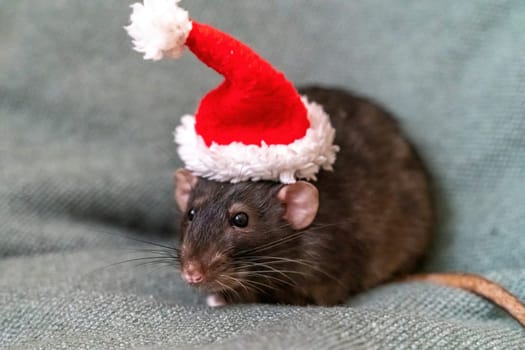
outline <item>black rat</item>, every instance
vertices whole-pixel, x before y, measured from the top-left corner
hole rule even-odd
[[[213,306],[242,302],[280,303],[298,305],[336,305],[344,302],[351,296],[383,283],[403,277],[414,280],[427,280],[472,291],[493,301],[511,313],[521,324],[525,324],[525,306],[503,288],[479,276],[455,273],[410,275],[426,252],[433,234],[435,216],[429,177],[423,163],[413,147],[402,134],[394,118],[377,104],[342,89],[315,87],[307,87],[298,91],[324,107],[336,131],[335,144],[340,146],[334,171],[321,171],[314,182],[300,181],[290,184],[268,181],[230,183],[212,181],[195,176],[185,169],[178,169],[174,175],[176,184],[175,199],[181,211],[180,250],[181,273],[184,280],[208,293],[208,305]]]
[[[175,172],[176,187],[175,198],[182,212],[180,256],[182,278],[207,292],[209,306],[238,302],[263,302],[302,305],[333,305],[343,303],[351,296],[380,284],[411,274],[428,248],[435,220],[429,177],[422,162],[389,113],[372,102],[340,89],[313,87],[301,89],[302,98],[285,76],[248,46],[226,33],[190,18],[189,13],[178,5],[178,0],[151,0],[131,5],[130,25],[125,27],[133,42],[135,50],[144,54],[145,59],[179,58],[186,47],[208,66],[224,77],[224,81],[202,98],[195,116],[185,115],[174,134],[179,155],[187,168]],[[429,274],[410,277],[418,280],[427,279],[473,291],[496,302],[525,325],[525,306],[501,287],[479,276],[456,274]],[[281,181],[244,181],[248,179]],[[218,183],[193,175],[199,174]],[[331,142],[336,131],[335,145]]]

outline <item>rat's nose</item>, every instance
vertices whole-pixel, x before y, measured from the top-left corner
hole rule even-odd
[[[194,263],[190,263],[182,269],[182,273],[181,274],[183,279],[187,282],[191,284],[196,284],[200,283],[204,280],[204,276],[202,270],[202,268],[197,264]]]

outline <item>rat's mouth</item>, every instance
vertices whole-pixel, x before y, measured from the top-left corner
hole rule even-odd
[[[241,275],[234,273],[220,272],[222,273],[211,275],[199,275],[199,278],[195,278],[194,276],[188,276],[188,273],[182,272],[181,274],[182,278],[186,283],[192,287],[196,288],[203,292],[208,293],[218,293],[230,291],[232,292],[237,289],[242,288],[245,282]]]
[[[249,280],[248,279],[249,275],[248,271],[243,270],[225,263],[220,259],[222,256],[208,264],[204,264],[200,261],[192,260],[182,261],[180,272],[182,279],[191,286],[205,293],[223,293],[228,292],[237,293],[241,289],[248,289]]]

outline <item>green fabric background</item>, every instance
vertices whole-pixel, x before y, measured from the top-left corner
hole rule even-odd
[[[184,285],[171,266],[138,266],[140,261],[108,267],[113,263],[139,256],[137,249],[148,248],[124,236],[170,241],[174,235],[171,172],[179,165],[170,133],[183,113],[192,113],[201,96],[222,79],[188,53],[177,62],[146,63],[131,48],[130,41],[122,27],[127,24],[131,1],[88,1],[0,0],[0,347],[12,349],[175,349],[180,348],[227,349],[241,348],[303,349],[525,349],[525,330],[490,303],[469,293],[420,283],[387,285],[352,299],[347,306],[329,308],[246,305],[215,310],[203,306],[201,297]],[[424,269],[431,271],[461,270],[482,273],[525,298],[525,1],[414,1],[410,0],[228,1],[185,0],[182,4],[194,17],[229,32],[253,46],[298,84],[314,82],[347,87],[376,99],[397,114],[407,134],[414,140],[435,178],[440,214],[440,229]]]

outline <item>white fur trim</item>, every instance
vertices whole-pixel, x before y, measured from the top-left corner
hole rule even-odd
[[[175,129],[174,136],[180,158],[185,162],[185,167],[196,175],[217,181],[226,182],[237,182],[249,180],[255,181],[262,180],[273,180],[288,184],[296,182],[297,179],[316,180],[316,175],[320,168],[331,170],[339,147],[333,144],[335,136],[335,130],[330,123],[329,117],[320,105],[307,101],[306,97],[301,98],[307,109],[310,126],[303,138],[299,139],[288,145],[247,145],[237,142],[227,145],[220,145],[213,143],[208,147],[200,135],[196,134],[194,126],[195,122],[194,116],[188,115],[182,117],[181,124]]]
[[[125,28],[130,36],[132,37],[135,50],[144,54],[144,59],[160,60],[166,55],[173,58],[177,58],[182,54],[185,42],[192,28],[192,24],[189,18],[188,12],[176,5],[181,0],[144,0],[144,4],[138,3],[131,5],[132,9],[132,13],[130,17],[131,24]]]

